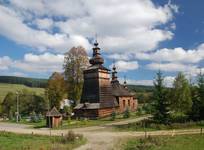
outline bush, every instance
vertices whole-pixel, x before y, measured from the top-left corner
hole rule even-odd
[[[153,109],[151,104],[147,103],[143,105],[142,108],[143,111],[148,114],[153,112]]]
[[[35,112],[32,112],[31,115],[31,122],[35,122],[33,123],[38,122],[39,122],[39,119]]]
[[[114,110],[111,115],[111,121],[114,121],[116,118],[116,112]]]
[[[138,142],[132,140],[128,141],[128,142],[125,146],[125,150],[149,150],[155,148],[153,147],[158,147],[164,144],[163,141],[163,140],[157,138],[153,138],[150,136],[146,137],[148,138],[143,138],[138,140]]]
[[[123,118],[129,118],[130,117],[130,113],[129,108],[127,108],[124,113],[123,116]]]
[[[44,118],[44,116],[40,113],[39,112],[38,117],[39,121],[42,121]]]
[[[69,131],[66,135],[61,137],[60,141],[62,144],[66,144],[71,142],[75,142],[77,140],[81,140],[83,137],[84,136],[80,134],[76,134],[72,131]]]
[[[187,115],[180,113],[172,113],[171,116],[171,122],[174,123],[184,123],[188,121],[189,121],[189,117]]]

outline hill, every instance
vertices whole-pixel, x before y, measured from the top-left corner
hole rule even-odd
[[[128,85],[128,88],[133,91],[141,93],[146,92],[153,92],[154,88],[153,86],[149,86],[139,85]]]
[[[35,92],[36,94],[40,94],[39,95],[44,93],[44,89],[42,88],[33,88],[23,85],[14,84],[0,83],[0,101],[1,103],[8,92],[14,92],[19,91],[23,89],[27,89],[27,90]]]
[[[4,83],[15,84],[19,84],[24,85],[29,87],[33,87],[44,88],[46,87],[47,83],[48,80],[46,79],[30,78],[23,77],[9,76],[0,76],[0,83]]]

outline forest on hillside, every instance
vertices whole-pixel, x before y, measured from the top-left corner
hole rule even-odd
[[[24,85],[29,87],[33,87],[44,88],[47,86],[47,81],[49,80],[45,79],[29,78],[24,77],[8,76],[0,76],[0,83],[4,83],[15,84],[19,84]]]

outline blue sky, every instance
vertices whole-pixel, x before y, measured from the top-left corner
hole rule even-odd
[[[130,84],[136,84],[151,85],[155,75],[159,68],[166,76],[165,81],[167,85],[171,84],[175,76],[179,71],[183,71],[187,76],[195,76],[204,66],[204,15],[203,10],[204,2],[200,0],[195,1],[177,0],[129,0],[125,1],[121,0],[105,0],[101,1],[97,0],[69,0],[61,0],[57,1],[53,0],[11,0],[0,0],[0,75],[12,75],[43,78],[48,78],[54,70],[62,72],[63,54],[72,47],[81,45],[86,48],[88,54],[91,55],[92,44],[88,39],[94,38],[94,34],[98,33],[98,41],[101,48],[101,52],[105,59],[105,65],[110,68],[114,60],[118,70],[118,75],[122,82],[125,75]]]

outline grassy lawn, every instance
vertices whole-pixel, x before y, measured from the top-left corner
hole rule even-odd
[[[95,120],[74,120],[76,119],[68,120],[63,120],[62,126],[61,126],[58,128],[53,128],[56,129],[68,129],[84,127],[94,126],[107,124],[110,123],[121,121],[129,119],[133,119],[136,118],[141,117],[141,115],[137,115],[136,112],[131,112],[130,114],[130,118],[123,118],[123,114],[117,115],[115,121],[111,120],[111,117],[108,117]],[[25,120],[27,119],[23,119],[18,123],[21,124],[32,125],[34,129],[35,128],[42,128],[46,127],[46,121],[45,119],[41,121],[34,123],[36,122],[30,122]],[[16,123],[16,121],[14,120],[7,120],[2,122]]]
[[[164,130],[181,129],[200,128],[204,128],[204,121],[198,122],[194,122],[178,123],[173,123],[169,125],[160,124],[152,123],[143,123],[146,121],[142,121],[140,122],[131,123],[124,125],[120,125],[114,126],[114,130],[117,131],[149,131]]]
[[[75,128],[84,127],[93,126],[102,125],[115,122],[122,121],[127,119],[131,119],[140,117],[142,116],[137,115],[136,112],[131,112],[130,114],[130,118],[123,118],[123,114],[117,115],[114,121],[110,119],[112,118],[110,117],[108,117],[95,120],[73,120],[67,121],[69,120],[64,120],[62,126],[58,129],[64,129]]]
[[[41,128],[46,126],[46,120],[44,119],[38,122],[32,122],[28,121],[25,119],[21,119],[20,122],[17,123],[20,124],[30,125],[34,128]],[[17,122],[14,120],[5,120],[7,121],[3,121],[1,122],[15,123]]]
[[[156,137],[152,137],[145,139],[130,139],[125,142],[122,146],[123,148],[121,149],[126,150],[203,150],[204,148],[204,135],[180,135],[178,136],[171,137],[167,136]]]
[[[47,136],[31,135],[16,134],[12,133],[4,132],[0,132],[0,150],[70,150],[75,148],[83,144],[85,144],[86,140],[82,137],[79,138],[73,141],[69,140],[71,141],[69,143],[68,139],[65,143],[62,139],[62,137],[51,137]]]
[[[42,88],[34,88],[28,87],[24,85],[14,84],[10,84],[0,83],[0,101],[1,103],[8,92],[15,92],[23,89],[27,89],[27,90],[36,92],[36,94],[42,94],[44,93],[44,89]]]

